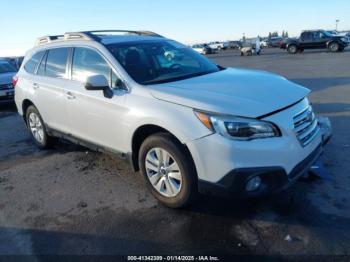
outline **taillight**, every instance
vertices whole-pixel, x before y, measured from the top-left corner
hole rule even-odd
[[[16,74],[14,77],[13,75],[12,82],[14,89],[18,81],[18,77]]]

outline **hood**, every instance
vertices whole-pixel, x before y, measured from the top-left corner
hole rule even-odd
[[[9,72],[11,73],[4,73],[0,74],[0,85],[7,84],[13,83],[12,82],[12,80],[13,76],[17,73],[13,72]]]
[[[232,115],[250,117],[258,117],[286,107],[304,98],[310,91],[303,87],[291,82],[280,76],[266,72],[258,71],[235,69],[231,68],[222,71],[189,79],[163,84],[149,86],[151,94],[158,99],[178,104],[205,111]]]

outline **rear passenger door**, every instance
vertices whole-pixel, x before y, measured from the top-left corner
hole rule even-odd
[[[302,48],[313,48],[314,46],[314,42],[313,33],[311,32],[305,32],[301,34],[301,39],[300,43]]]
[[[102,54],[98,51],[89,47],[75,47],[73,53],[71,65],[71,79],[70,90],[67,90],[67,107],[70,124],[72,128],[72,135],[84,141],[89,142],[110,149],[119,151],[123,140],[122,130],[125,130],[124,122],[122,118],[125,114],[126,109],[124,105],[125,98],[128,93],[124,88],[120,79]],[[106,77],[114,94],[112,98],[105,97],[102,91],[90,91],[85,89],[85,84],[87,77],[94,75],[102,75]]]
[[[69,85],[69,81],[67,77],[67,65],[70,49],[67,47],[59,47],[47,50],[37,70],[37,75],[33,84],[33,89],[35,90],[36,104],[46,124],[51,128],[65,133],[69,132],[69,122],[67,116],[66,110],[65,87]]]

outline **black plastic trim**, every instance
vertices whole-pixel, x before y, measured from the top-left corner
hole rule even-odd
[[[76,137],[70,134],[67,134],[63,132],[59,131],[58,131],[47,126],[46,125],[46,129],[49,135],[67,140],[75,144],[83,146],[88,148],[94,151],[101,152],[114,155],[115,156],[117,156],[122,159],[130,162],[129,157],[132,153],[126,153],[106,147],[98,145],[93,143]]]

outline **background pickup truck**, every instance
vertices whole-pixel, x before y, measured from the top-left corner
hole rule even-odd
[[[299,52],[301,53],[306,49],[327,49],[332,52],[336,52],[343,51],[349,44],[347,38],[343,36],[335,35],[331,34],[324,30],[314,30],[310,31],[306,31],[302,32],[299,38],[293,39],[287,39],[283,47],[291,54],[295,54]]]

